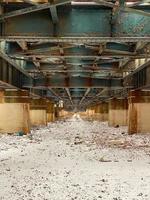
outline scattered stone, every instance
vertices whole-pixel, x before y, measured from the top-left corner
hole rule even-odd
[[[101,162],[113,162],[110,160],[104,159],[104,157],[102,157],[98,160]]]
[[[136,196],[143,196],[143,193],[140,193]]]
[[[106,182],[106,180],[104,179],[100,180],[103,182]]]
[[[105,199],[115,200],[132,199],[142,199],[146,200],[150,198],[148,191],[149,185],[149,181],[148,170],[150,165],[146,164],[149,162],[149,156],[145,155],[150,153],[148,145],[150,143],[150,135],[128,135],[126,128],[122,127],[118,129],[114,129],[114,127],[108,127],[108,123],[96,122],[90,122],[72,118],[61,123],[58,122],[52,123],[47,127],[32,130],[31,142],[29,135],[23,137],[9,136],[10,135],[0,136],[0,157],[2,162],[0,162],[0,179],[1,185],[0,198],[8,200],[26,199],[31,200],[39,199],[47,200],[51,199],[66,200],[84,200],[88,199],[92,200]],[[137,188],[142,188],[142,193],[137,192],[137,190],[128,190],[128,188],[134,188],[136,183]],[[144,160],[145,164],[144,169],[138,167],[138,163],[143,163]],[[133,161],[131,168],[127,163],[127,160]],[[74,142],[81,145],[75,147]],[[106,164],[102,162],[113,162]],[[134,177],[134,181],[130,181],[130,180]],[[147,144],[147,149],[144,148]],[[101,162],[99,164],[99,157]]]
[[[132,162],[132,160],[127,160],[128,162]]]

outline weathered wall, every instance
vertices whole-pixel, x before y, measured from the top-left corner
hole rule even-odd
[[[108,121],[108,103],[103,102],[95,106],[95,110],[94,117],[96,120],[103,121]]]
[[[109,110],[109,126],[114,126],[118,125],[121,126],[127,126],[128,118],[128,110],[123,109],[125,110],[118,109],[120,110]]]
[[[128,129],[130,134],[135,133],[150,133],[150,103],[135,103],[134,105],[132,104],[129,105],[129,117],[128,126],[129,124]]]
[[[118,126],[116,125],[123,126],[127,126],[128,120],[128,100],[126,99],[117,99],[113,98],[115,99],[111,99],[109,103],[109,115],[108,119],[109,118],[108,122],[109,126]]]
[[[29,104],[23,103],[2,103],[4,104],[0,104],[0,132],[5,133],[12,133],[20,131],[24,131],[22,132],[27,133],[30,131],[30,126],[29,109]]]
[[[108,113],[95,113],[93,118],[96,120],[101,121],[108,121]]]
[[[150,133],[150,120],[149,122],[150,116],[150,92],[148,91],[144,91],[137,90],[133,91],[130,91],[128,101],[129,99],[129,115],[128,126],[128,130],[129,134],[140,133]]]
[[[45,109],[41,110],[43,109],[38,110],[38,109],[34,110],[30,110],[30,116],[31,124],[32,126],[47,125],[47,114]]]
[[[47,113],[47,122],[53,122],[55,119],[54,113]]]

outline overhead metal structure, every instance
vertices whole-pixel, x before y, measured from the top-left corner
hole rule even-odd
[[[56,101],[63,100],[66,108],[77,108],[79,109],[86,108],[90,103],[98,101],[106,101],[113,95],[124,95],[130,88],[148,87],[149,79],[148,69],[150,54],[150,1],[146,0],[139,1],[137,0],[76,0],[72,1],[66,0],[6,0],[1,0],[0,7],[0,81],[0,87],[6,88],[10,87],[25,88],[34,91],[40,95],[48,98],[52,98]],[[136,61],[145,59],[144,65],[137,69]]]

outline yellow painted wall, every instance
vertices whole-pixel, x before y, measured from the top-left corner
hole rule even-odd
[[[30,110],[30,116],[31,124],[32,126],[47,125],[47,115],[46,110],[41,110],[43,109],[39,110],[38,109],[36,110]]]
[[[0,132],[3,133],[12,133],[20,131],[24,131],[22,132],[27,133],[30,131],[30,123],[29,108],[29,104],[23,103],[2,103],[4,104],[0,104]]]
[[[54,113],[47,113],[47,122],[53,122],[54,120]]]
[[[108,121],[108,113],[95,113],[94,115],[94,119],[100,121]]]
[[[108,122],[109,126],[117,126],[115,125],[123,126],[127,126],[128,118],[128,110],[124,109],[120,109],[114,110],[110,109],[109,112]]]
[[[128,120],[129,128],[129,133],[150,133],[150,103],[136,103],[132,104],[129,104],[129,122]]]

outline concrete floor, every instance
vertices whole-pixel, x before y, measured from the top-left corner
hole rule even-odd
[[[150,200],[150,135],[136,135],[128,136],[126,127],[112,128],[108,127],[107,123],[98,122],[98,121],[91,122],[83,120],[77,115],[69,119],[49,124],[49,127],[41,127],[32,131],[32,135],[24,137],[4,135],[0,135],[0,200],[82,200],[95,200],[99,199],[106,200]]]

